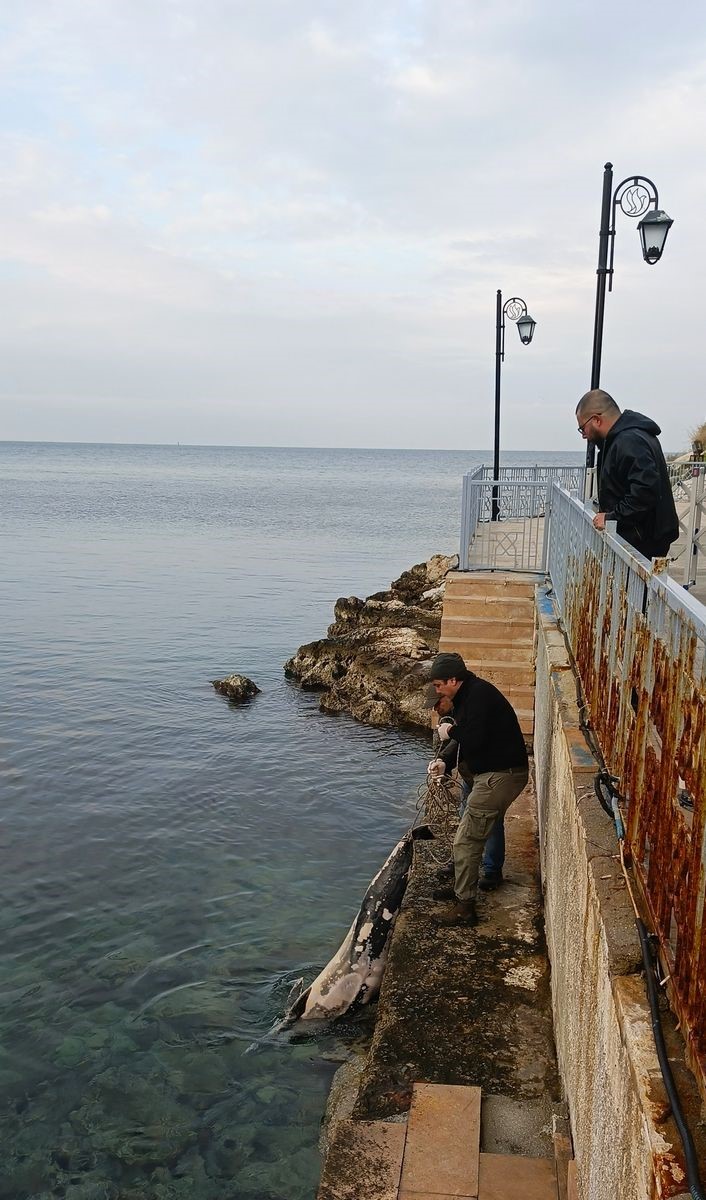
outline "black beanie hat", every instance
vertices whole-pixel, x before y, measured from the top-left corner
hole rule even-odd
[[[451,678],[462,680],[466,678],[469,673],[461,655],[454,652],[439,653],[433,660],[429,672],[429,679],[447,680]]]

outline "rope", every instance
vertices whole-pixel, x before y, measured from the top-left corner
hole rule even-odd
[[[434,834],[443,857],[439,857],[430,847],[431,856],[438,864],[448,859],[458,822],[460,798],[460,782],[456,779],[446,775],[439,778],[427,776],[417,790],[417,816],[423,813]]]

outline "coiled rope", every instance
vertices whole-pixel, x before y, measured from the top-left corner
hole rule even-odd
[[[438,845],[441,857],[430,846],[430,853],[435,862],[441,863],[448,859],[458,823],[460,799],[460,782],[457,778],[447,775],[436,777],[427,775],[417,792],[417,817],[424,813],[424,818],[431,828]]]

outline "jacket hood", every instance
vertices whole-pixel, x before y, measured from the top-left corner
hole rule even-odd
[[[608,434],[606,440],[608,440],[620,433],[628,429],[638,429],[652,436],[658,436],[661,432],[659,425],[651,419],[638,412],[625,409]]]

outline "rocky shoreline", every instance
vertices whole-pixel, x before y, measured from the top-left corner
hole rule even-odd
[[[362,599],[354,596],[337,600],[334,609],[334,620],[325,638],[301,646],[284,667],[287,677],[296,681],[303,689],[321,691],[320,706],[323,711],[334,713],[344,712],[367,724],[380,727],[405,727],[429,731],[429,715],[423,705],[424,668],[438,650],[446,574],[458,565],[457,556],[434,555],[427,562],[414,565],[391,584],[389,589]]]

